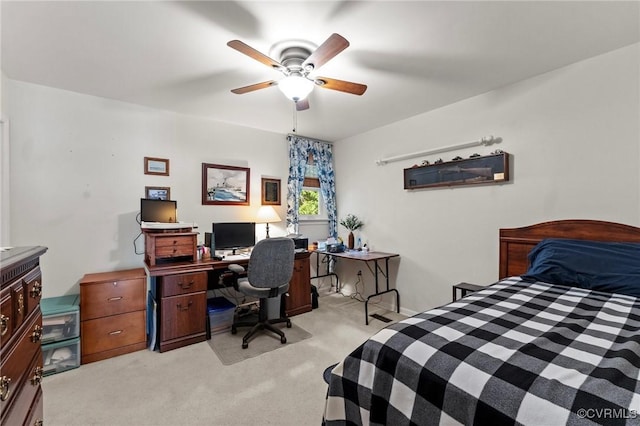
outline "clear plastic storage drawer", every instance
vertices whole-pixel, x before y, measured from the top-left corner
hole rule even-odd
[[[79,299],[78,295],[65,296],[41,299],[42,321],[43,330],[41,340],[42,344],[61,341],[78,337],[80,328],[79,305]]]
[[[76,368],[80,366],[80,338],[75,338],[70,340],[42,345],[43,367],[43,373],[45,376]]]

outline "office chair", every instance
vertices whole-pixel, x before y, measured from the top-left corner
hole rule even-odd
[[[245,270],[241,265],[233,264],[228,267],[235,275],[234,286],[236,290],[246,295],[259,298],[259,312],[257,321],[239,320],[236,316],[231,329],[232,334],[236,334],[238,326],[252,326],[251,330],[243,337],[242,349],[247,349],[249,341],[258,330],[268,330],[280,336],[282,344],[286,343],[286,337],[283,331],[273,326],[273,324],[286,322],[287,329],[291,327],[291,322],[284,312],[284,306],[281,306],[279,319],[268,319],[267,306],[267,298],[281,297],[288,291],[289,282],[292,277],[295,253],[293,239],[280,237],[260,240],[254,247],[251,254],[245,276],[244,275]]]

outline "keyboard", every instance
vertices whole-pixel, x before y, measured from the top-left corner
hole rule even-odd
[[[223,260],[226,261],[230,261],[245,260],[249,258],[251,256],[248,254],[238,254],[234,255],[229,255],[225,256]]]

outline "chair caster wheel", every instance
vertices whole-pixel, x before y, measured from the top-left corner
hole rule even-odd
[[[242,345],[242,349],[246,349],[248,348],[248,344],[247,342],[243,342]]]
[[[286,325],[287,328],[291,328],[292,326],[292,324],[290,320],[287,320]]]
[[[286,337],[282,336],[281,339],[281,343],[284,344],[288,341],[287,340]]]

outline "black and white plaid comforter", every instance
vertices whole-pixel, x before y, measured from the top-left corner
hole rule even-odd
[[[352,353],[332,371],[324,416],[326,425],[376,424],[385,425],[441,425],[445,424],[526,425],[640,424],[640,299],[542,283],[526,283],[517,278],[509,278],[443,307],[425,312],[381,330]]]

